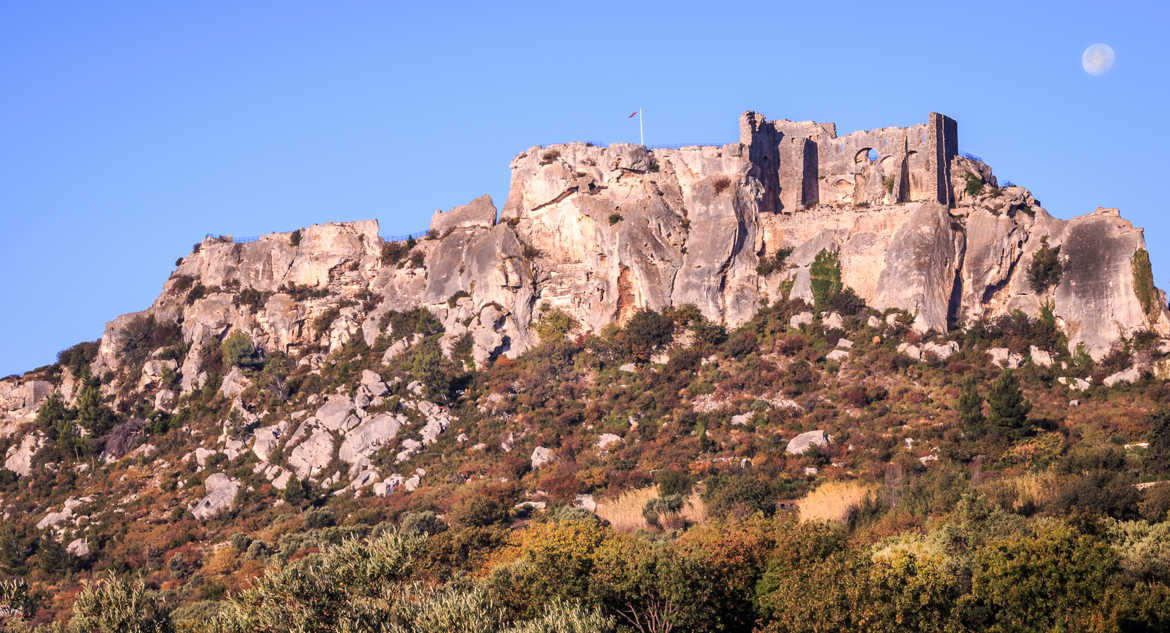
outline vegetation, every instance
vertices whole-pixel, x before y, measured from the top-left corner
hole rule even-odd
[[[964,189],[967,195],[976,196],[983,192],[985,185],[981,177],[970,172],[965,172],[964,175],[965,181],[965,185]]]
[[[1062,265],[1059,259],[1060,247],[1050,248],[1047,243],[1047,236],[1041,238],[1041,246],[1034,254],[1028,270],[1028,278],[1033,291],[1040,294],[1059,284],[1063,270]]]
[[[842,291],[841,272],[837,253],[822,249],[815,258],[810,268],[810,279],[811,289],[814,299],[814,308],[818,313],[826,309],[830,304]]]
[[[787,257],[791,255],[793,248],[780,248],[770,257],[762,257],[757,267],[757,273],[761,276],[766,276],[774,272],[783,270]]]
[[[1131,268],[1135,293],[1146,315],[1151,322],[1155,321],[1162,308],[1158,296],[1158,292],[1154,285],[1151,265],[1148,253],[1145,249],[1137,249],[1131,258]]]

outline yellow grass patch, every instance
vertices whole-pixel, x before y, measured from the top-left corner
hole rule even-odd
[[[613,500],[606,500],[599,502],[596,511],[599,516],[609,522],[615,530],[629,533],[637,531],[654,529],[644,519],[642,511],[647,501],[660,495],[656,486],[649,486],[639,489],[629,490]],[[691,492],[679,516],[689,524],[702,524],[707,518],[705,506],[697,492]]]
[[[824,483],[804,498],[797,502],[801,521],[845,521],[859,507],[866,497],[874,492],[874,486],[854,481],[829,481]]]

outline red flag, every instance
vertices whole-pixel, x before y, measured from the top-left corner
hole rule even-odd
[[[626,118],[632,118],[638,115],[640,113],[637,111],[635,111]]]

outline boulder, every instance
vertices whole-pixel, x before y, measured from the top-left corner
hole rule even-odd
[[[794,455],[799,455],[803,454],[815,446],[826,448],[829,444],[829,439],[824,430],[815,430],[802,433],[791,439],[786,446],[786,453]]]
[[[10,447],[5,454],[4,468],[13,472],[22,477],[30,474],[34,455],[45,444],[45,437],[38,431],[25,434],[19,444]]]
[[[1101,382],[1108,388],[1120,383],[1133,383],[1140,380],[1142,373],[1138,366],[1132,366],[1123,370],[1119,371],[1104,378]]]
[[[321,429],[314,432],[303,442],[294,447],[288,457],[288,464],[295,472],[298,479],[303,479],[313,474],[317,474],[332,461],[334,444],[333,435],[326,430]]]
[[[362,462],[372,456],[379,448],[395,439],[405,419],[400,417],[385,413],[380,413],[360,424],[346,435],[339,449],[338,455],[341,460],[352,465]]]
[[[1053,360],[1050,353],[1035,346],[1034,344],[1030,346],[1029,358],[1034,365],[1047,368],[1052,366]]]
[[[87,541],[84,537],[72,540],[66,547],[66,551],[71,554],[79,558],[83,558],[88,557],[91,551]]]
[[[497,210],[489,195],[485,194],[466,205],[455,207],[446,212],[435,211],[431,219],[430,228],[436,235],[442,236],[452,230],[460,228],[491,228],[496,224]]]
[[[959,351],[959,346],[957,342],[953,341],[946,341],[942,343],[929,342],[922,345],[921,356],[926,359],[928,355],[932,356],[937,360],[945,360]]]
[[[533,451],[530,457],[530,465],[533,470],[538,469],[546,465],[557,461],[557,456],[551,449],[541,446],[537,446]]]
[[[827,354],[826,357],[828,360],[836,362],[841,362],[849,357],[849,352],[843,349],[834,349]]]
[[[1003,368],[1010,369],[1017,369],[1022,365],[1023,357],[1005,348],[992,348],[987,351],[993,363]]]
[[[798,329],[805,325],[811,324],[813,320],[813,313],[805,311],[797,314],[791,317],[789,321],[789,325],[791,328]]]
[[[618,435],[611,433],[605,433],[600,435],[596,443],[597,448],[602,451],[608,450],[612,446],[622,443],[622,438]]]
[[[225,511],[229,510],[240,489],[239,482],[222,473],[214,473],[205,480],[204,485],[207,494],[195,504],[191,511],[197,520],[204,521],[211,519]]]
[[[253,435],[254,438],[252,448],[253,453],[259,458],[261,462],[269,462],[273,452],[282,436],[286,433],[288,425],[287,421],[282,421],[272,425],[256,429]]]

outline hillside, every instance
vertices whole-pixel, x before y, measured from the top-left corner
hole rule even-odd
[[[956,122],[933,113],[927,124],[837,135],[834,125],[770,121],[746,112],[737,144],[675,149],[569,144],[530,149],[514,158],[510,196],[500,214],[487,197],[434,216],[426,238],[386,242],[374,221],[314,226],[249,242],[207,237],[180,261],[151,308],[109,322],[101,340],[62,351],[57,364],[0,381],[0,573],[25,582],[1,585],[10,627],[24,605],[31,623],[84,618],[117,611],[118,590],[141,599],[133,612],[189,630],[523,630],[527,631],[1146,630],[1167,625],[1170,602],[1170,461],[1170,315],[1153,279],[1142,233],[1109,208],[1066,221],[1053,218],[1025,188],[999,183],[985,163],[958,154]],[[101,576],[103,590],[81,588]]]

